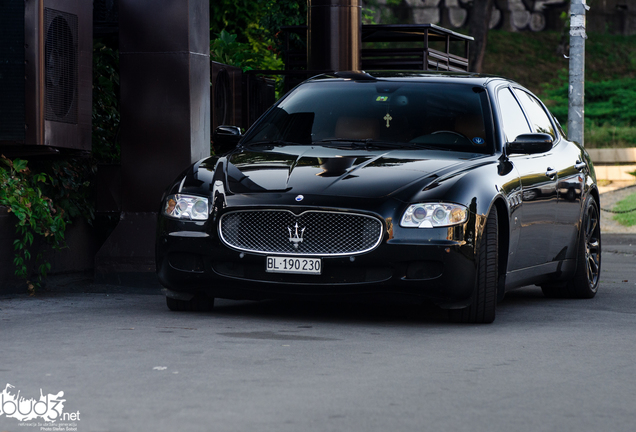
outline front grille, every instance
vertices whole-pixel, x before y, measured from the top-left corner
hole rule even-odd
[[[230,247],[244,251],[273,254],[333,256],[358,254],[374,249],[382,239],[382,223],[376,218],[364,215],[339,212],[307,211],[297,216],[288,210],[255,210],[251,211],[234,211],[224,214],[220,221],[220,232],[222,241]]]

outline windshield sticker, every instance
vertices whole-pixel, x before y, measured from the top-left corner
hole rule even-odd
[[[484,138],[476,137],[472,139],[473,143],[477,145],[483,145],[485,142]]]
[[[388,129],[390,126],[390,122],[393,118],[388,113],[382,118],[387,121],[386,126]]]
[[[379,102],[385,102],[389,100],[389,97],[387,96],[377,96],[376,101]]]

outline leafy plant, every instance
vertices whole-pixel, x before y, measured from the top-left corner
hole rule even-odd
[[[281,31],[281,27],[306,24],[307,12],[307,2],[303,0],[266,0],[262,1],[246,0],[219,0],[210,3],[211,60],[239,67],[245,71],[252,70],[283,70],[284,66],[281,53],[286,47],[285,32]],[[297,50],[306,50],[305,41],[294,33],[289,33],[290,48]],[[276,83],[276,90],[278,97],[283,90],[283,76],[274,76]]]
[[[106,163],[119,163],[121,152],[118,137],[120,127],[119,92],[119,56],[117,51],[98,40],[94,45],[93,56],[93,102],[92,125],[92,154],[96,161]]]
[[[254,37],[264,42],[271,43],[277,53],[282,50],[284,41],[281,27],[286,26],[296,26],[306,24],[307,14],[307,2],[303,0],[269,0],[264,2],[257,28],[254,29]],[[306,49],[304,41],[295,34],[290,34],[290,42],[295,49]]]
[[[247,43],[248,41],[245,31],[251,23],[255,23],[259,21],[263,3],[252,0],[216,0],[210,2],[210,34],[212,37],[224,30],[231,34],[235,34],[240,35],[238,42]]]
[[[86,158],[62,158],[62,159],[31,162],[32,170],[48,177],[48,181],[38,184],[42,193],[51,198],[54,204],[62,210],[66,222],[70,223],[77,218],[81,218],[91,224],[94,219],[94,203],[91,182],[96,171],[95,160]]]
[[[33,174],[27,166],[27,161],[19,159],[11,161],[2,155],[1,161],[8,168],[0,167],[0,205],[8,207],[8,211],[17,217],[16,228],[16,233],[18,237],[14,242],[14,263],[16,276],[24,278],[30,293],[34,294],[36,289],[41,285],[51,267],[50,263],[44,260],[41,249],[34,258],[31,252],[36,236],[55,249],[61,248],[65,245],[64,236],[66,225],[64,211],[54,205],[52,200],[42,193],[40,186],[51,182],[51,176],[43,173]]]
[[[375,11],[371,8],[366,7],[362,7],[361,13],[362,21],[363,24],[377,24],[375,21]]]
[[[210,32],[212,39],[223,30],[230,34],[236,34],[238,43],[251,43],[255,40],[273,47],[274,51],[278,52],[282,49],[281,27],[284,26],[305,24],[307,15],[307,0],[266,0],[262,1],[248,0],[216,0],[210,3]],[[292,42],[299,43],[298,39],[292,36]]]
[[[14,243],[14,255],[15,275],[26,280],[28,290],[32,295],[42,285],[51,267],[44,254],[49,248],[58,249],[65,247],[64,234],[67,226],[76,218],[80,217],[91,223],[94,218],[93,202],[91,198],[90,182],[96,166],[87,159],[67,158],[40,160],[31,163],[31,169],[27,165],[27,161],[20,159],[11,160],[1,155],[0,172],[0,205],[8,208],[8,212],[16,216],[16,239]]]
[[[210,52],[213,60],[222,63],[238,67],[245,71],[258,69],[265,70],[280,70],[284,68],[284,64],[282,60],[276,53],[271,45],[266,45],[266,43],[250,37],[250,43],[242,43],[237,41],[237,35],[230,34],[224,30],[218,34],[218,38],[210,42]],[[282,76],[275,77],[277,93],[282,91]]]
[[[275,67],[279,66],[280,60],[277,60],[275,54],[262,45],[257,45],[260,49],[255,50],[251,44],[247,43],[237,42],[237,34],[231,34],[223,30],[218,34],[218,38],[211,41],[210,46],[211,57],[214,61],[242,68],[244,71],[263,68],[270,65]]]

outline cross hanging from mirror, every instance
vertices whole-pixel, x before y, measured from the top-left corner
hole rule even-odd
[[[382,118],[387,121],[386,126],[388,128],[390,127],[390,123],[389,123],[392,119],[392,117],[388,113]]]

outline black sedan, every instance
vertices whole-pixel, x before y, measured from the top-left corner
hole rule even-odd
[[[167,290],[167,306],[173,310],[209,310],[215,298],[256,299],[297,296],[335,298],[388,296],[430,301],[448,310],[452,322],[488,323],[494,321],[497,304],[509,290],[532,284],[539,285],[547,297],[591,298],[597,293],[601,262],[599,198],[593,165],[584,148],[566,138],[559,124],[537,97],[517,83],[501,78],[466,73],[343,72],[311,78],[286,95],[241,136],[237,127],[219,127],[214,136],[218,154],[196,162],[169,186],[161,202],[156,245],[156,263],[159,280]]]

